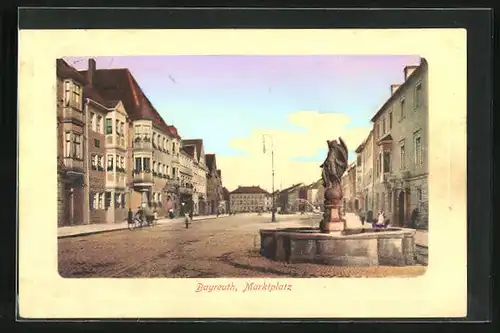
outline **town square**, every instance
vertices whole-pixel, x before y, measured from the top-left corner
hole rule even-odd
[[[61,276],[67,278],[109,277],[189,278],[244,277],[409,277],[425,274],[428,256],[427,61],[417,56],[231,57],[71,57],[56,59],[57,93],[58,270]],[[354,97],[356,89],[361,89],[363,97],[348,99],[340,93],[331,98],[336,89]]]

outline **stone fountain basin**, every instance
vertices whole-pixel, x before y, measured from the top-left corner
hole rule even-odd
[[[315,263],[328,265],[360,267],[365,266],[400,266],[415,265],[415,230],[403,228],[390,228],[384,229],[364,228],[348,229],[343,231],[326,234],[320,232],[319,228],[284,228],[280,229],[260,229],[261,246],[260,251],[263,256],[273,260],[291,263]]]

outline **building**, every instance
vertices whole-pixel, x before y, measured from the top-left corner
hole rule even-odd
[[[223,187],[222,192],[222,199],[220,205],[221,209],[221,213],[224,214],[225,214],[231,211],[230,204],[230,194],[227,188],[225,187]]]
[[[273,205],[273,197],[276,201],[279,195],[279,191],[277,190],[273,192],[266,196],[266,204],[265,202],[266,211],[272,211]]]
[[[307,201],[311,204],[316,208],[321,207],[323,206],[324,198],[324,191],[322,183],[322,179],[320,179],[315,182],[309,185],[307,191]]]
[[[207,177],[208,169],[206,165],[203,143],[203,139],[186,139],[181,142],[183,147],[193,151],[193,183],[194,187],[193,190],[193,211],[194,215],[206,214],[207,182]]]
[[[126,198],[128,191],[128,184],[132,176],[128,171],[128,160],[129,122],[123,104],[119,101],[106,101],[93,85],[92,71],[87,71],[87,77],[88,85],[84,87],[85,112],[87,116],[85,142],[86,155],[85,164],[85,173],[88,186],[85,187],[85,206],[86,218],[85,223],[111,223],[124,221],[127,216]]]
[[[394,225],[415,227],[427,229],[428,221],[428,201],[427,197],[428,185],[428,162],[427,157],[428,135],[428,112],[427,87],[428,75],[427,62],[423,58],[418,66],[405,66],[404,71],[404,83],[391,85],[391,94],[388,99],[372,118],[374,141],[376,145],[374,157],[374,177],[373,190],[375,195],[374,210],[383,209]],[[415,215],[414,211],[419,213]]]
[[[181,214],[182,214],[192,211],[194,215],[194,208],[193,191],[194,187],[193,182],[194,175],[193,171],[194,167],[194,146],[185,146],[181,148],[179,160],[179,172],[180,182],[179,193],[181,205]]]
[[[305,185],[302,183],[298,183],[279,191],[278,198],[276,204],[280,209],[280,211],[285,212],[293,212],[297,211],[299,207],[299,203],[298,201],[300,188]]]
[[[373,140],[373,130],[371,130],[363,142],[355,151],[357,155],[357,176],[359,180],[356,184],[359,198],[360,196],[360,210],[365,214],[369,211],[373,211],[373,168],[374,164],[373,159],[375,146]]]
[[[220,202],[222,199],[222,188],[221,171],[217,169],[216,156],[215,154],[206,154],[205,159],[208,170],[207,175],[207,200],[208,204],[207,209],[207,214],[215,214],[219,208]]]
[[[229,193],[230,199],[230,206],[232,212],[255,212],[264,211],[266,208],[266,198],[268,198],[270,194],[266,191],[258,186],[238,186],[238,188],[233,191]]]
[[[106,166],[106,191],[104,201],[105,207],[120,207],[124,211],[129,208],[136,209],[137,207],[150,204],[156,208],[160,216],[165,214],[170,207],[177,211],[180,207],[179,195],[182,190],[179,173],[180,163],[180,143],[181,139],[175,127],[166,124],[144,93],[129,70],[124,68],[112,69],[97,69],[95,60],[89,59],[88,70],[79,72],[86,76],[92,87],[111,107],[107,114],[104,125],[107,155],[105,160]],[[108,216],[112,213],[107,213],[107,219],[114,219]],[[119,220],[120,213],[115,213]],[[127,146],[123,150],[123,143]],[[122,186],[125,178],[125,187]]]
[[[350,164],[344,173],[341,178],[341,183],[343,194],[343,206],[344,212],[353,212],[357,211],[356,205],[359,207],[359,203],[357,199],[356,186],[356,162]]]
[[[83,106],[83,88],[87,83],[85,76],[61,59],[56,59],[56,68],[57,128],[58,145],[57,150],[57,189],[58,211],[58,226],[77,225],[85,223],[84,194],[85,181],[84,168],[84,162],[86,158],[84,146],[84,134],[86,118]]]

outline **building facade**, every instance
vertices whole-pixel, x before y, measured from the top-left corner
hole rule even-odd
[[[261,212],[266,210],[267,203],[266,199],[270,194],[266,191],[258,186],[238,186],[238,188],[233,191],[229,193],[231,212]]]
[[[207,214],[207,177],[208,169],[206,165],[205,158],[204,148],[202,139],[187,139],[182,141],[183,147],[193,152],[193,200],[193,211],[194,215],[198,215]]]
[[[428,202],[427,198],[428,186],[428,161],[427,157],[428,135],[428,117],[427,82],[428,74],[426,62],[424,58],[418,66],[408,66],[404,68],[404,83],[391,86],[391,96],[378,111],[372,119],[374,141],[376,145],[374,160],[374,187],[375,200],[374,208],[378,210],[384,210],[395,225],[427,229],[428,223]]]
[[[357,199],[356,186],[356,162],[350,164],[344,173],[341,179],[341,182],[343,194],[343,208],[345,212],[354,212],[359,211],[355,208],[359,206],[359,200]]]
[[[208,214],[214,214],[218,211],[222,197],[222,187],[221,172],[217,169],[216,156],[215,154],[206,154],[205,158],[208,170],[207,175],[207,205],[206,209]]]
[[[356,151],[357,157],[357,177],[359,181],[356,186],[360,200],[359,204],[361,212],[365,214],[369,211],[373,211],[373,165],[374,167],[373,159],[375,147],[373,137],[373,130],[371,130],[366,138],[361,145],[357,147]]]
[[[56,63],[57,133],[58,140],[57,153],[57,176],[58,226],[67,226],[85,224],[85,177],[84,162],[86,158],[84,145],[86,116],[84,112],[83,99],[83,88],[87,83],[86,78],[63,60],[57,58]]]
[[[279,191],[278,199],[276,204],[279,208],[281,212],[296,212],[299,208],[299,204],[298,199],[300,198],[299,194],[300,188],[305,185],[302,183],[298,183]]]

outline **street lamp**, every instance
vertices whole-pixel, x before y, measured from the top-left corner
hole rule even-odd
[[[275,210],[275,205],[274,176],[275,172],[274,171],[274,145],[273,138],[271,135],[265,134],[263,136],[262,134],[263,142],[263,150],[264,154],[266,153],[265,138],[266,136],[270,138],[271,140],[271,158],[272,178],[272,213],[271,222],[276,222]]]

